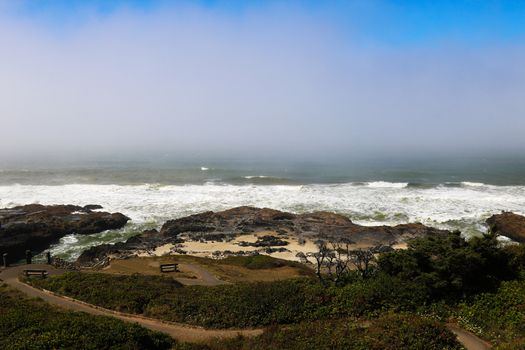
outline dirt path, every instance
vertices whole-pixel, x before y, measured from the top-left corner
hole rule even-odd
[[[69,310],[85,312],[90,314],[114,317],[128,322],[137,323],[149,329],[165,333],[180,341],[193,342],[202,342],[218,338],[232,338],[239,335],[250,336],[254,336],[262,333],[262,329],[224,330],[213,330],[179,324],[164,322],[157,320],[134,315],[117,312],[105,309],[76,300],[70,298],[59,296],[39,290],[19,281],[17,276],[29,266],[19,266],[9,268],[0,272],[0,279],[10,286],[21,291],[27,295],[33,297],[38,297],[49,303]],[[29,267],[35,269],[44,269],[48,270],[50,275],[54,275],[63,273],[63,271],[54,269],[48,265],[40,265],[34,264]]]
[[[488,350],[492,348],[491,344],[487,342],[473,334],[461,328],[456,324],[448,323],[446,327],[456,335],[459,342],[468,350]]]
[[[197,277],[196,279],[186,278],[176,278],[180,283],[187,285],[198,285],[213,286],[228,283],[219,279],[207,270],[199,265],[187,263],[179,263],[179,269],[184,272],[190,272],[196,275]]]

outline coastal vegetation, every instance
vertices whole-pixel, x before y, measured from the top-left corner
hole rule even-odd
[[[351,319],[338,319],[334,320],[305,322],[284,327],[267,327],[262,335],[251,338],[242,337],[205,344],[187,344],[179,345],[175,349],[194,350],[220,350],[224,349],[239,350],[247,349],[256,350],[276,349],[285,350],[315,349],[322,350],[415,350],[423,349],[430,350],[458,350],[462,348],[453,335],[444,325],[436,321],[415,315],[405,314],[396,315],[388,314],[364,323]]]
[[[525,281],[511,281],[503,282],[496,293],[485,293],[478,295],[459,306],[458,315],[460,323],[463,327],[488,338],[494,343],[499,345],[501,349],[525,349]]]
[[[159,333],[153,332],[134,324],[124,322],[111,317],[89,315],[84,313],[65,311],[60,311],[40,300],[26,298],[19,292],[0,284],[0,348],[5,350],[32,349],[160,349],[171,349],[174,343],[169,336]]]
[[[34,285],[90,303],[118,311],[142,314],[150,317],[208,327],[218,328],[263,326],[277,323],[282,324],[302,321],[309,301],[305,298],[316,295],[313,291],[306,291],[307,287],[323,292],[314,281],[305,281],[287,280],[274,282],[243,283],[214,286],[189,286],[183,287],[173,279],[168,277],[140,275],[121,276],[108,274],[71,272],[63,275],[42,280],[31,280]]]
[[[306,326],[291,326],[322,319],[338,322],[337,320],[375,320],[392,312],[406,314],[413,318],[417,314],[443,320],[456,317],[463,324],[501,345],[522,343],[524,311],[523,286],[525,248],[521,246],[501,247],[496,237],[490,234],[467,241],[457,232],[444,237],[431,237],[411,241],[406,249],[381,254],[366,276],[350,269],[342,282],[319,283],[315,277],[268,282],[230,284],[215,286],[182,286],[170,277],[135,275],[123,276],[95,273],[74,272],[46,279],[32,281],[36,286],[111,309],[140,314],[155,318],[213,328],[234,328],[287,325],[276,333],[288,338]],[[244,259],[230,258],[240,264],[268,267],[266,259],[252,261]]]
[[[7,350],[14,349],[162,349],[189,350],[204,350],[281,349],[286,350],[315,348],[320,350],[337,349],[383,349],[387,350],[410,349],[420,349],[423,344],[427,350],[462,349],[453,334],[437,321],[411,314],[386,314],[365,322],[350,318],[334,319],[326,321],[303,322],[282,327],[273,326],[266,328],[260,336],[218,340],[206,343],[184,343],[176,341],[165,335],[147,330],[137,325],[124,322],[111,317],[95,316],[78,312],[62,311],[40,300],[26,298],[21,293],[6,286],[0,286],[0,347]],[[154,276],[144,276],[150,287],[154,284],[163,288],[177,288],[176,284],[171,284],[168,279]],[[121,284],[136,281],[134,277],[126,279],[121,276],[102,275],[118,280]],[[105,290],[108,285],[101,285]],[[140,287],[145,287],[144,282]]]
[[[293,267],[301,270],[305,274],[311,271],[302,264],[297,262],[274,258],[269,256],[263,255],[254,255],[252,256],[230,256],[220,260],[218,260],[221,265],[235,265],[244,267],[252,270],[277,268],[285,266]]]

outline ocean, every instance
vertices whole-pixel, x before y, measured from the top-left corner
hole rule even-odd
[[[411,222],[421,222],[429,226],[462,231],[465,236],[477,235],[487,231],[484,222],[488,216],[506,210],[525,215],[525,159],[518,158],[508,159],[459,158],[454,159],[435,158],[420,160],[377,160],[312,162],[226,161],[135,161],[89,162],[46,165],[42,164],[8,165],[0,166],[0,208],[32,203],[51,204],[101,204],[106,211],[121,212],[133,220],[122,229],[87,236],[71,235],[65,237],[51,249],[52,253],[70,260],[74,259],[89,246],[122,241],[146,229],[158,228],[167,220],[210,210],[216,211],[243,205],[271,208],[298,213],[322,210],[337,212],[362,225],[392,225]]]

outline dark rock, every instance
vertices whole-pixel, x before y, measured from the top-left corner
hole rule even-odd
[[[235,238],[228,234],[222,233],[206,233],[202,234],[196,234],[192,235],[192,240],[205,242],[208,241],[222,242],[226,241],[230,238]]]
[[[127,247],[124,249],[128,250],[132,249],[131,245],[123,246],[127,243],[117,243],[113,245],[109,244],[104,244],[97,246],[88,248],[87,250],[83,251],[77,260],[77,263],[84,265],[90,265],[97,262],[102,260],[112,254],[118,253],[120,251],[118,248],[120,245],[122,248]]]
[[[100,205],[92,204],[88,205],[85,205],[83,208],[84,211],[90,211],[95,210],[102,209],[104,208]]]
[[[289,252],[289,250],[285,248],[281,247],[277,248],[269,247],[265,249],[264,248],[264,252],[268,254],[271,254],[277,252]]]
[[[385,245],[380,245],[375,247],[374,247],[370,250],[374,253],[385,253],[393,251],[394,249],[393,247]]]
[[[525,243],[525,217],[511,212],[502,212],[501,214],[497,214],[492,216],[485,221],[489,227],[491,232],[496,234],[505,236],[517,242]]]
[[[161,231],[161,235],[166,236],[175,236],[181,233],[186,232],[207,232],[214,231],[215,223],[216,220],[211,220],[215,214],[210,211],[199,214],[189,216],[174,220],[167,221],[162,227]]]
[[[167,243],[179,243],[182,234],[190,240],[201,241],[225,239],[233,238],[248,233],[253,233],[265,231],[284,232],[290,237],[294,237],[304,241],[304,239],[350,240],[358,244],[372,247],[381,245],[388,246],[414,238],[432,235],[447,235],[448,231],[425,226],[419,223],[390,226],[363,226],[355,224],[348,218],[342,215],[328,212],[317,212],[305,214],[299,214],[287,213],[272,209],[248,207],[244,206],[218,212],[206,212],[166,222],[159,231],[149,231],[129,239],[124,243],[118,243],[112,246],[104,245],[90,249],[81,255],[78,262],[88,262],[93,259],[103,259],[109,255],[127,255],[132,254],[139,250],[150,250]],[[257,244],[262,247],[281,246],[287,242],[275,236],[268,235],[269,239],[261,237]],[[228,255],[224,251],[223,256]]]
[[[71,205],[56,205],[46,206],[38,204],[34,204],[12,208],[0,209],[0,253],[8,253],[13,262],[23,258],[27,249],[37,254],[49,248],[51,244],[56,243],[65,235],[74,233],[81,234],[91,234],[122,227],[128,222],[129,218],[119,213],[96,212],[86,211],[83,207]]]
[[[288,242],[280,239],[276,237],[269,235],[265,235],[267,236],[258,237],[256,242],[247,242],[243,241],[239,242],[239,245],[242,246],[265,247],[280,246],[282,246],[288,245]]]

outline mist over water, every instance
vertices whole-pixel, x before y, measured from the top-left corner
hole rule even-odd
[[[124,229],[86,236],[69,235],[53,248],[53,253],[73,260],[88,246],[121,241],[148,228],[158,228],[167,220],[210,210],[216,211],[242,205],[271,208],[299,213],[322,210],[340,213],[362,225],[392,225],[410,222],[421,222],[427,225],[453,230],[458,229],[468,236],[485,232],[484,220],[488,217],[503,210],[525,214],[525,161],[518,159],[496,160],[472,159],[452,160],[435,159],[416,161],[359,161],[335,163],[306,162],[300,163],[212,162],[147,162],[95,163],[48,167],[4,168],[0,173],[0,208],[32,203],[53,204],[100,204],[108,211],[119,211],[133,219]]]
[[[26,204],[102,204],[107,211],[120,211],[133,219],[124,229],[87,236],[68,235],[52,251],[71,260],[90,245],[123,240],[148,228],[160,227],[166,220],[204,211],[248,205],[298,212],[328,210],[346,215],[358,223],[368,225],[414,222],[476,234],[485,231],[483,221],[490,215],[504,210],[525,213],[525,40],[523,5],[486,2],[435,2],[359,1],[252,1],[234,5],[235,1],[0,1],[0,208]]]

